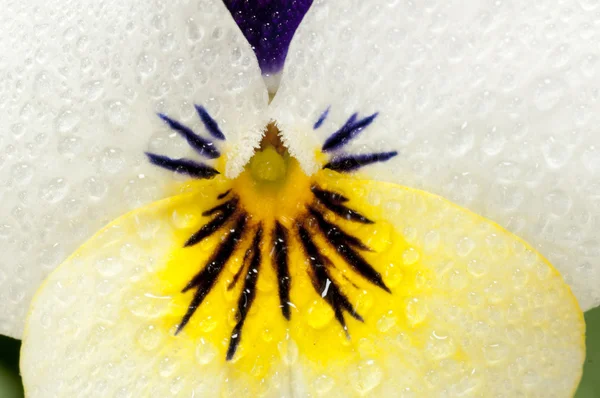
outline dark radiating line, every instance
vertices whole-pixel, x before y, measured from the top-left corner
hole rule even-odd
[[[146,152],[146,154],[152,164],[162,168],[182,174],[185,174],[198,179],[209,179],[220,173],[217,170],[207,165],[187,159],[174,159],[161,155]]]
[[[320,204],[321,204],[334,213],[348,220],[362,223],[367,224],[373,224],[373,221],[365,217],[359,213],[349,208],[344,205],[339,201],[332,200],[332,196],[330,192],[321,190],[313,186],[311,190],[317,199]]]
[[[204,267],[186,286],[182,291],[184,293],[193,288],[197,289],[186,313],[179,324],[175,333],[176,335],[186,326],[197,309],[213,287],[228,260],[234,252],[245,230],[247,215],[243,213],[236,221],[234,225],[225,239],[218,247]]]
[[[214,143],[201,137],[192,131],[191,129],[177,121],[163,114],[159,113],[158,116],[169,125],[169,127],[177,132],[185,138],[189,145],[197,151],[201,155],[210,159],[218,158],[220,154]]]
[[[343,203],[348,201],[348,198],[338,193],[331,191],[323,190],[316,186],[311,186],[311,190],[318,198],[322,200],[326,200],[335,203]]]
[[[314,131],[315,130],[321,127],[321,126],[326,119],[329,113],[330,107],[328,107],[320,116],[313,126]]]
[[[242,213],[237,219],[226,238],[216,249],[212,256],[207,263],[203,270],[198,273],[186,286],[182,291],[184,293],[193,288],[202,285],[205,276],[213,274],[215,272],[220,272],[235,250],[241,238],[245,228],[247,215]]]
[[[253,249],[252,244],[246,251],[240,267],[235,274],[233,279],[228,286],[227,290],[230,290],[234,288],[243,272],[246,268],[246,266],[249,262],[251,258],[253,253]]]
[[[332,223],[326,221],[322,213],[315,208],[309,205],[308,209],[311,214],[316,214],[320,217],[329,225],[334,229],[336,236],[343,240],[348,245],[360,250],[365,251],[373,251],[368,246],[363,243],[360,239],[350,234],[345,232],[342,228]]]
[[[320,212],[313,208],[309,208],[310,214],[316,219],[319,229],[324,237],[329,243],[346,262],[349,265],[361,276],[391,294],[391,291],[385,284],[380,273],[373,268],[360,254],[353,250],[348,241],[349,235],[335,225],[327,221]]]
[[[276,222],[273,234],[273,248],[274,250],[273,261],[276,271],[278,282],[279,297],[282,314],[287,320],[290,320],[290,292],[291,278],[288,266],[288,233],[285,227],[278,222]]]
[[[222,193],[217,196],[217,199],[222,199],[226,197],[231,191],[231,189],[228,190]]]
[[[254,301],[256,294],[256,288],[262,257],[261,255],[262,225],[259,225],[252,244],[252,257],[247,271],[243,288],[238,301],[238,310],[236,315],[237,323],[232,332],[226,356],[227,361],[232,359],[241,341],[242,335],[242,329],[249,311]]]
[[[240,199],[236,196],[229,200],[218,205],[212,208],[207,210],[202,213],[203,216],[210,216],[214,214],[226,211],[226,210],[232,206],[237,206],[239,200]]]
[[[361,119],[357,120],[357,113],[354,113],[339,130],[332,134],[325,142],[322,147],[323,152],[327,152],[341,148],[358,135],[376,119],[378,112]]]
[[[322,255],[310,236],[310,234],[301,224],[298,228],[299,238],[311,267],[310,275],[313,286],[316,291],[330,306],[333,310],[336,318],[348,336],[348,332],[343,313],[344,310],[357,320],[364,322],[363,318],[357,313],[355,308],[350,303],[348,299],[342,292],[328,272],[326,268],[327,258]]]
[[[199,105],[195,105],[196,110],[204,125],[208,132],[215,138],[221,140],[225,140],[225,136],[220,129],[217,122],[213,119],[203,106]]]
[[[196,244],[215,233],[218,230],[222,228],[235,212],[238,202],[237,198],[235,198],[219,206],[220,207],[218,215],[209,222],[203,226],[186,241],[183,247],[188,247]]]
[[[393,151],[389,152],[375,153],[359,155],[352,155],[334,158],[322,167],[324,169],[329,169],[341,172],[350,172],[374,163],[386,161],[398,155],[398,151]]]

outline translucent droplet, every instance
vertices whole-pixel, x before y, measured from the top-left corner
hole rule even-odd
[[[320,300],[315,302],[309,307],[307,321],[310,326],[316,329],[320,329],[324,327],[332,320],[334,315],[333,310],[322,300]]]
[[[110,123],[115,126],[124,126],[128,124],[131,116],[129,108],[125,102],[118,100],[114,100],[106,103],[105,106],[105,113],[109,122]]]
[[[40,197],[47,202],[51,203],[55,203],[63,199],[68,191],[69,187],[65,179],[61,178],[55,178],[49,182],[46,186],[42,187],[40,191]]]
[[[420,256],[419,252],[415,249],[414,248],[410,248],[403,252],[403,263],[406,265],[412,265],[419,261]]]
[[[350,382],[353,387],[360,395],[364,395],[370,392],[380,384],[383,378],[383,372],[379,366],[372,360],[362,360],[350,373]]]
[[[100,80],[96,80],[88,83],[83,86],[82,90],[85,95],[90,102],[94,101],[102,95],[104,91],[104,86]]]
[[[68,158],[73,158],[81,152],[82,148],[82,143],[80,138],[75,136],[68,136],[59,141],[58,146],[58,152],[62,155]]]
[[[559,80],[548,78],[540,80],[537,84],[537,87],[535,91],[534,103],[539,110],[546,111],[555,107],[561,99],[565,91],[565,84]]]
[[[107,187],[103,180],[96,177],[91,177],[86,180],[84,184],[85,188],[88,193],[89,197],[96,200],[103,198],[107,191]]]
[[[202,38],[204,34],[203,30],[200,28],[193,18],[189,18],[186,22],[186,34],[188,38],[191,42],[196,42],[202,39]]]
[[[137,65],[137,69],[141,76],[146,78],[150,76],[155,72],[156,66],[156,60],[153,56],[146,53],[142,53],[138,58]]]
[[[377,324],[377,328],[380,332],[384,333],[387,332],[396,325],[397,321],[397,319],[393,314],[391,311],[389,313],[384,315],[378,320]]]
[[[497,363],[503,360],[507,356],[508,350],[505,344],[501,343],[494,343],[496,344],[491,344],[484,347],[484,353],[485,357],[489,364]]]
[[[433,230],[428,232],[427,232],[424,237],[424,250],[427,252],[434,252],[438,248],[440,241],[440,235],[438,231]]]
[[[293,365],[297,361],[298,355],[298,348],[295,342],[286,340],[284,340],[278,343],[278,350],[284,363],[289,366]]]
[[[96,268],[101,275],[105,277],[112,277],[117,275],[122,269],[122,263],[119,259],[112,257],[107,257],[96,262]]]
[[[456,251],[459,256],[464,257],[468,256],[473,250],[475,247],[475,242],[471,239],[467,237],[462,237],[457,244],[457,248]]]
[[[204,340],[205,339],[200,339],[196,347],[196,359],[199,364],[204,365],[208,364],[214,360],[218,353],[216,348],[211,343]]]
[[[163,334],[156,326],[152,325],[147,325],[141,329],[138,333],[137,341],[141,345],[144,350],[150,351],[156,349],[161,343],[163,339]]]
[[[330,392],[335,384],[333,379],[328,376],[324,375],[320,375],[313,381],[315,390],[318,395],[323,396]]]
[[[11,171],[11,175],[15,182],[19,184],[25,184],[29,182],[33,176],[33,168],[30,164],[26,163],[17,163],[12,167]]]
[[[111,174],[115,174],[124,169],[125,165],[125,161],[122,156],[122,150],[117,148],[106,148],[103,153],[101,161],[101,167],[102,171]]]
[[[59,132],[64,133],[71,131],[76,128],[79,123],[82,117],[77,113],[71,110],[63,110],[58,116],[55,121],[56,128]]]
[[[475,260],[472,260],[468,263],[467,268],[468,272],[477,277],[484,275],[488,271],[488,267],[487,264],[479,260],[473,259]]]
[[[406,308],[406,316],[407,320],[411,326],[415,326],[423,322],[427,316],[428,312],[428,308],[422,299],[416,298],[412,298],[408,300]]]
[[[167,356],[163,358],[160,362],[159,367],[159,374],[163,377],[168,377],[172,375],[177,369],[178,365],[177,361],[176,361],[171,358]]]

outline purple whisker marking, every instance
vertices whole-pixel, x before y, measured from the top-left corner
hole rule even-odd
[[[351,155],[334,158],[324,165],[322,169],[329,169],[341,172],[350,172],[374,163],[386,161],[398,155],[398,151],[393,151],[389,152],[375,153],[359,155]]]
[[[312,4],[312,0],[223,0],[226,6],[244,35],[250,44],[256,55],[263,74],[277,73],[282,69],[292,37],[304,16]]]
[[[159,167],[175,172],[188,175],[194,178],[203,179],[209,179],[220,173],[217,170],[207,165],[188,159],[173,159],[166,156],[145,152],[151,163]]]
[[[339,130],[332,134],[325,142],[322,147],[323,152],[333,151],[341,148],[358,135],[375,120],[378,115],[377,111],[376,113],[358,120],[358,114],[354,113]]]
[[[313,126],[314,131],[315,130],[321,127],[321,126],[326,119],[328,115],[330,108],[329,106],[320,116]]]
[[[211,136],[217,139],[221,140],[225,140],[225,136],[220,129],[217,122],[213,119],[204,107],[200,105],[195,105],[196,110],[205,127]]]
[[[163,114],[159,113],[158,116],[169,125],[169,127],[184,137],[190,146],[200,154],[200,155],[210,159],[219,158],[220,153],[214,144],[210,141],[201,137],[192,131],[191,129],[177,121]]]

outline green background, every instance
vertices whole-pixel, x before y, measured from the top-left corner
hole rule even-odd
[[[600,306],[590,311],[586,312],[585,316],[587,328],[587,356],[584,368],[583,378],[576,395],[576,398],[596,398],[600,397]],[[0,336],[0,397],[5,398],[15,398],[24,396],[18,372],[18,362],[20,345],[20,341]]]

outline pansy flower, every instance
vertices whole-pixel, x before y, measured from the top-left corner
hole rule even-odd
[[[21,369],[27,394],[32,397],[303,396],[570,396],[578,385],[585,353],[583,310],[599,305],[600,150],[599,5],[596,1],[323,1],[257,2],[204,0],[75,2],[4,1],[0,18],[1,199],[0,332],[23,339]]]

